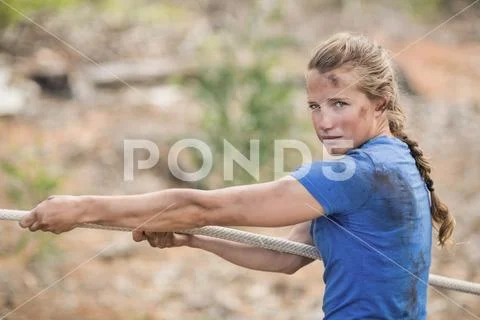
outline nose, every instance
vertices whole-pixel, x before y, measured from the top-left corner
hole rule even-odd
[[[332,129],[333,129],[334,125],[334,120],[327,110],[320,110],[322,111],[313,112],[312,115],[313,122],[316,129],[322,131],[320,132],[326,133]]]

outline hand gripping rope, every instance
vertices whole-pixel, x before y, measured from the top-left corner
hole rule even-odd
[[[208,236],[221,239],[228,240],[286,253],[294,254],[313,259],[321,259],[316,247],[280,238],[256,234],[231,228],[212,226],[206,226],[206,227],[184,230],[180,233]],[[480,295],[480,284],[446,277],[433,274],[429,275],[429,284],[437,287],[476,295]],[[28,214],[28,211],[0,209],[0,220],[20,221],[24,216]],[[132,229],[128,228],[98,225],[94,224],[84,224],[79,227],[85,228],[111,230],[120,231],[132,231]]]

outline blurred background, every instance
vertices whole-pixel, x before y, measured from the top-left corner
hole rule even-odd
[[[337,31],[354,31],[364,33],[390,50],[396,61],[411,132],[431,158],[436,189],[457,217],[456,245],[448,250],[433,249],[432,273],[480,282],[480,197],[480,127],[480,4],[464,0],[387,1],[347,0],[254,1],[210,0],[158,1],[0,0],[0,208],[29,209],[52,194],[131,194],[173,187],[213,188],[256,181],[237,165],[233,182],[223,180],[223,138],[248,157],[250,139],[260,139],[260,181],[273,179],[273,139],[298,139],[307,144],[318,159],[322,154],[310,122],[304,90],[304,73],[309,56],[315,45]],[[14,222],[0,221],[0,316],[8,314],[8,319],[320,319],[323,293],[323,264],[318,261],[290,276],[246,270],[230,264],[209,253],[187,248],[156,250],[133,242],[129,233],[77,229],[58,236],[23,231]],[[190,184],[170,174],[166,157],[172,144],[183,138],[198,138],[208,143],[214,155],[214,166],[209,176]],[[429,289],[428,319],[473,319],[480,314],[479,298],[473,295]],[[124,181],[124,139],[149,139],[159,147],[160,161],[150,170],[135,170],[134,181]],[[180,153],[179,162],[184,171],[196,171],[203,164],[199,153],[189,149]],[[302,160],[296,151],[286,151],[286,170],[293,170]],[[290,228],[267,229],[249,228],[253,232],[286,237]],[[145,159],[149,154],[137,152],[134,159]]]

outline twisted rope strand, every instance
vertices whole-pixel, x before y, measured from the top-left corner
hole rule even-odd
[[[280,238],[256,234],[235,229],[215,226],[205,226],[207,227],[183,230],[179,233],[208,236],[221,239],[228,240],[286,253],[294,254],[308,258],[322,260],[316,247]],[[429,284],[437,287],[476,295],[480,295],[480,283],[476,283],[442,276],[433,274],[429,274]],[[0,220],[19,221],[28,213],[28,211],[0,209]],[[97,225],[98,224],[82,224],[80,228],[98,229],[120,231],[132,231],[132,228]]]

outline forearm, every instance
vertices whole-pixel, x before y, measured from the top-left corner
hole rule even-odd
[[[85,201],[88,203],[80,222],[85,223],[93,223],[107,225],[112,225],[122,227],[136,228],[148,231],[175,231],[204,226],[203,215],[204,210],[200,202],[197,200],[203,191],[191,189],[170,189],[156,192],[136,195],[118,196],[88,196]]]
[[[86,196],[87,202],[86,208],[80,218],[76,217],[72,220],[76,223],[93,223],[134,228],[145,231],[161,232],[176,231],[209,225],[230,226],[259,226],[268,227],[285,226],[308,221],[322,214],[323,210],[312,196],[297,181],[290,177],[273,182],[233,187],[207,191],[192,189],[169,189],[145,194],[125,196]]]
[[[310,262],[312,259],[305,258],[290,254],[278,252],[271,250],[226,240],[196,235],[191,238],[189,246],[211,252],[228,261],[239,266],[255,270],[273,272],[292,274],[302,266]]]

